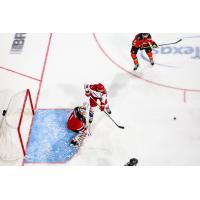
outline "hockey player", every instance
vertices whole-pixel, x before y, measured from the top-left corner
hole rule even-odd
[[[72,139],[71,143],[72,145],[80,147],[80,146],[87,135],[88,133],[86,122],[86,117],[85,119],[86,111],[86,106],[77,106],[79,107],[75,107],[69,118],[67,122],[67,128],[72,131],[76,133],[77,135]]]
[[[139,66],[138,60],[136,55],[139,49],[141,50],[145,50],[146,53],[150,61],[151,65],[154,65],[154,63],[152,51],[152,47],[155,48],[159,46],[153,41],[151,36],[150,33],[140,33],[136,35],[134,40],[132,41],[131,56],[135,65],[134,70],[138,70],[137,69]]]
[[[107,93],[105,88],[103,84],[99,83],[97,84],[90,84],[92,85],[86,84],[84,85],[85,93],[86,96],[89,97],[90,104],[89,117],[89,123],[91,124],[93,120],[94,112],[94,108],[98,105],[100,105],[99,108],[102,111],[106,110],[108,114],[111,114],[111,111],[108,104],[107,97]]]

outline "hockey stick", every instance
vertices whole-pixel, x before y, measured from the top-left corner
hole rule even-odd
[[[156,48],[160,46],[171,45],[172,44],[176,44],[180,42],[181,41],[183,40],[181,39],[180,39],[175,42],[162,44],[157,45],[157,47],[153,47],[152,45],[146,46],[148,47],[143,47],[142,49],[152,48]]]
[[[181,39],[180,39],[175,42],[162,44],[158,45],[159,46],[163,46],[167,45],[176,44],[180,42],[181,41],[183,40]]]
[[[115,124],[118,128],[124,129],[126,127],[118,125],[108,113],[104,110],[104,112]]]
[[[126,127],[118,125],[110,115],[104,110],[104,112],[114,123],[118,128],[124,129]],[[91,99],[96,102],[97,105],[100,109],[101,106],[90,96]]]

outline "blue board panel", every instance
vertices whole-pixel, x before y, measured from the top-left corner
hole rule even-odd
[[[77,134],[71,131],[66,128],[66,123],[69,116],[72,110],[70,109],[64,109],[60,110],[56,109],[54,110],[37,110],[35,114],[32,128],[29,141],[26,155],[25,162],[38,163],[50,163],[65,162],[70,159],[73,155],[77,153],[78,149],[74,147],[69,145],[72,138]]]

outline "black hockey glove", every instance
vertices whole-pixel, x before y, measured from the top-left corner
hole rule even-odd
[[[158,48],[158,46],[155,42],[152,46],[154,48]]]

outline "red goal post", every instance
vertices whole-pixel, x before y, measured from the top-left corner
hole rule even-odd
[[[32,101],[31,94],[29,89],[27,89],[26,92],[24,101],[23,106],[21,112],[20,118],[17,130],[18,130],[18,133],[22,149],[24,157],[26,154],[26,147],[23,143],[23,141],[21,131],[21,127],[23,118],[26,105],[27,100],[29,100],[31,108],[32,115],[34,115],[34,110]],[[27,139],[26,146],[28,141]],[[28,129],[27,131],[29,131]]]

